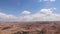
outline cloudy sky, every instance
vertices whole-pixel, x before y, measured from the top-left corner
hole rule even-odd
[[[60,0],[0,0],[0,21],[60,21]]]

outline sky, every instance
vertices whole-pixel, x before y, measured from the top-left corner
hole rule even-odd
[[[0,21],[60,21],[60,0],[0,0]]]

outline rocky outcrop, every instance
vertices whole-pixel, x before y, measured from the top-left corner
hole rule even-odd
[[[31,22],[32,23],[29,22],[27,23],[17,23],[11,24],[13,23],[7,23],[6,25],[6,23],[2,25],[0,25],[0,34],[60,34],[60,23],[58,22],[33,22],[35,23]]]

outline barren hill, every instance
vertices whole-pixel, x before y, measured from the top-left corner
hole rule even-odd
[[[7,23],[4,23],[0,24],[0,34],[60,34],[60,22],[58,21],[54,21],[56,22],[21,22],[9,23],[11,22]]]

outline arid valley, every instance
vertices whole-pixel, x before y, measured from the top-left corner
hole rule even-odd
[[[11,23],[13,22],[9,23],[11,22],[1,23],[0,26],[0,34],[60,34],[60,21],[56,21],[54,22],[15,22]]]

